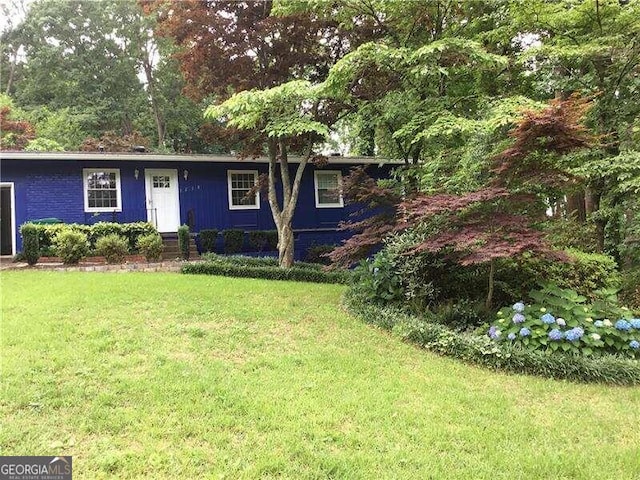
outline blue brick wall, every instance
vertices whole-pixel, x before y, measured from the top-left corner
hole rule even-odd
[[[145,192],[145,169],[178,169],[180,212],[181,223],[187,223],[190,215],[194,222],[194,231],[211,228],[221,230],[231,228],[241,228],[245,230],[266,230],[275,228],[266,195],[261,195],[260,209],[254,210],[230,210],[228,203],[227,170],[258,170],[259,174],[267,172],[267,165],[247,162],[211,163],[200,162],[98,161],[80,161],[2,160],[1,181],[15,183],[16,225],[38,218],[57,217],[67,223],[91,224],[100,221],[130,222],[147,220]],[[352,206],[341,208],[315,208],[314,166],[308,166],[304,175],[294,221],[294,228],[300,230],[319,229],[323,232],[300,232],[297,236],[296,245],[301,254],[310,244],[339,243],[348,233],[334,231],[339,222],[348,219],[350,213],[357,209]],[[94,214],[84,212],[82,168],[120,168],[122,212]],[[380,178],[388,175],[391,167],[378,168],[372,165],[369,173]],[[346,165],[331,165],[328,169],[339,170],[346,176],[352,166]],[[18,233],[17,250],[21,250],[21,242]],[[139,173],[137,180],[134,174],[136,169]],[[290,174],[296,173],[294,165]],[[189,172],[186,180],[184,170]]]

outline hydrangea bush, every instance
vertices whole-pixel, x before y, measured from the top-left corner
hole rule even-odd
[[[561,289],[553,285],[547,285],[541,290],[530,293],[534,303],[526,305],[520,302],[500,310],[495,321],[489,327],[487,335],[496,342],[507,342],[532,350],[539,350],[552,353],[557,351],[584,355],[619,354],[640,359],[640,318],[634,318],[633,312],[627,308],[618,306],[615,291],[609,290],[598,291],[596,300],[588,303],[586,297],[580,296],[574,290]]]

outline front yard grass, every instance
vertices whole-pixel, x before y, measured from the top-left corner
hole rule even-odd
[[[340,307],[341,286],[172,274],[27,272],[2,272],[2,370],[0,455],[74,455],[74,478],[346,478],[422,478],[515,479],[554,478],[615,479],[640,477],[640,389],[576,384],[488,371],[419,350],[350,317]]]

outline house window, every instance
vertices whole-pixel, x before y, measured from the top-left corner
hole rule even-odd
[[[341,192],[342,182],[342,176],[340,171],[326,171],[315,171],[314,179],[315,181],[315,192],[316,208],[343,207],[343,200]]]
[[[106,212],[121,211],[121,194],[120,173],[119,169],[83,169],[84,193],[85,212]]]
[[[230,170],[228,173],[228,186],[229,208],[233,210],[236,209],[259,209],[259,191],[252,191],[258,182],[258,171],[236,170]]]

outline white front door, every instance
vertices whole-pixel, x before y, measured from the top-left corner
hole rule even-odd
[[[145,169],[146,187],[147,218],[150,223],[154,224],[159,232],[177,232],[180,222],[179,192],[178,187],[178,174],[176,169]]]

